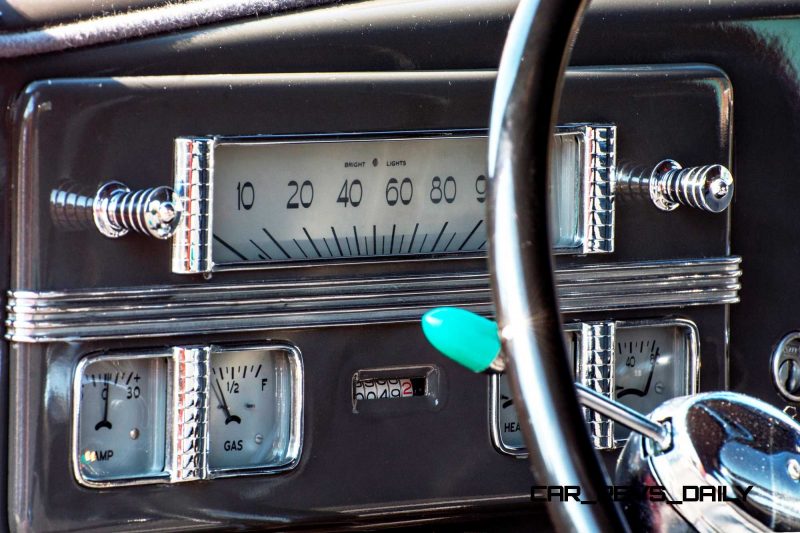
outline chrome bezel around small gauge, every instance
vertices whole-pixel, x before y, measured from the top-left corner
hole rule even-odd
[[[286,456],[287,460],[283,465],[269,466],[208,468],[207,479],[282,473],[294,469],[299,463],[302,451],[304,425],[303,420],[304,377],[302,356],[300,350],[294,345],[283,342],[269,342],[260,344],[239,344],[211,345],[209,353],[209,367],[213,364],[213,356],[233,352],[247,351],[260,352],[283,352],[287,355],[290,375],[291,398],[290,402],[291,408],[288,450]]]
[[[122,352],[107,352],[96,354],[91,354],[81,359],[76,367],[73,378],[72,391],[72,413],[71,436],[71,464],[74,475],[79,484],[91,488],[107,488],[164,483],[170,482],[170,466],[172,459],[172,441],[170,428],[173,424],[173,412],[171,399],[173,386],[171,377],[174,370],[173,355],[171,351],[158,350],[154,351],[141,351],[134,350]],[[96,362],[151,359],[164,358],[167,364],[166,373],[165,430],[164,449],[164,470],[161,474],[103,481],[97,481],[88,479],[84,476],[79,464],[80,460],[80,434],[81,396],[82,378],[87,367]]]
[[[523,447],[519,447],[510,446],[502,440],[500,428],[500,411],[499,407],[500,397],[500,385],[501,373],[494,373],[489,376],[489,416],[491,441],[496,450],[503,454],[523,458],[528,456],[527,449]],[[573,322],[564,324],[565,340],[568,346],[573,345],[572,354],[580,350],[580,345],[581,341],[580,336],[582,324],[577,322]]]
[[[441,260],[465,260],[485,257],[485,252],[441,252],[421,254],[366,256],[362,260],[349,257],[295,260],[215,262],[213,253],[215,152],[220,145],[231,144],[259,146],[286,144],[421,140],[440,140],[444,138],[486,138],[485,130],[430,131],[366,133],[339,135],[320,134],[308,136],[292,135],[282,136],[236,137],[215,136],[203,137],[182,137],[175,140],[174,190],[177,197],[181,217],[173,239],[172,258],[172,272],[178,274],[209,274],[222,271],[261,270],[281,268],[309,267],[334,264],[339,265]],[[614,251],[614,175],[616,163],[616,126],[608,124],[565,124],[557,128],[556,135],[579,135],[581,152],[578,157],[581,171],[576,180],[579,187],[579,215],[574,244],[556,249],[554,253],[571,254],[609,253]]]
[[[699,332],[696,324],[688,319],[668,317],[662,318],[635,320],[615,320],[568,323],[564,325],[567,343],[572,349],[576,380],[616,400],[614,382],[616,363],[615,342],[617,331],[651,327],[676,327],[685,330],[686,354],[686,370],[683,383],[685,394],[690,395],[697,393],[699,388],[700,353]],[[501,374],[492,374],[489,379],[489,410],[490,432],[493,445],[500,453],[518,457],[527,457],[527,449],[510,446],[502,440],[500,428],[500,384]],[[597,449],[606,450],[619,449],[628,439],[614,439],[614,425],[608,421],[595,420],[591,414],[587,414],[587,420],[590,425],[593,443]],[[597,366],[608,366],[611,370],[610,379],[593,381],[589,378],[603,372]]]

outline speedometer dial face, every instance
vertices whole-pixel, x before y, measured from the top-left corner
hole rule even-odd
[[[214,179],[212,199],[212,262],[219,266],[248,262],[275,263],[343,260],[351,261],[398,256],[433,256],[486,251],[487,239],[485,212],[488,188],[487,173],[487,139],[483,136],[442,136],[436,137],[260,142],[219,142],[214,149]],[[555,171],[563,170],[550,193],[557,214],[552,222],[554,245],[557,249],[572,249],[580,244],[582,169],[585,162],[583,137],[575,132],[556,135]]]
[[[213,252],[215,263],[246,261],[282,261],[348,259],[403,255],[426,255],[485,250],[486,243],[484,208],[487,189],[486,166],[486,139],[481,137],[454,138],[263,144],[254,149],[253,144],[223,144],[215,151],[215,167]]]
[[[297,403],[297,360],[292,358],[292,352],[280,349],[251,349],[235,351],[213,352],[211,357],[209,433],[210,443],[208,461],[210,470],[217,472],[248,469],[266,469],[284,466],[295,458],[298,440]]]

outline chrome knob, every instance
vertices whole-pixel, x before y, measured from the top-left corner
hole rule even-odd
[[[650,169],[638,168],[626,169],[623,165],[616,178],[616,188],[619,195],[642,196],[648,197],[657,208],[666,211],[672,211],[680,205],[684,205],[706,211],[716,213],[722,212],[729,206],[733,196],[734,188],[733,176],[725,166],[717,164],[684,168],[675,160],[665,159]]]
[[[132,231],[164,240],[170,238],[174,233],[180,220],[179,204],[176,196],[170,187],[163,186],[133,191],[121,182],[111,181],[102,185],[93,196],[82,194],[71,184],[65,184],[51,192],[50,203],[51,216],[55,224],[62,229],[68,230],[82,229],[93,226],[102,234],[111,238],[119,238]]]

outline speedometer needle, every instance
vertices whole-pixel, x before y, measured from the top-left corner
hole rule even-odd
[[[214,393],[218,396],[218,400],[222,402],[222,407],[226,415],[225,425],[227,425],[231,422],[236,422],[237,424],[241,424],[241,420],[237,415],[232,415],[229,408],[227,403],[221,386],[217,378],[216,381],[218,392],[216,389]]]

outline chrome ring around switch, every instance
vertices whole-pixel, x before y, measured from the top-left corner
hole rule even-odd
[[[771,359],[770,370],[773,382],[779,393],[785,399],[792,402],[800,403],[800,332],[792,332],[783,337],[774,350]]]

